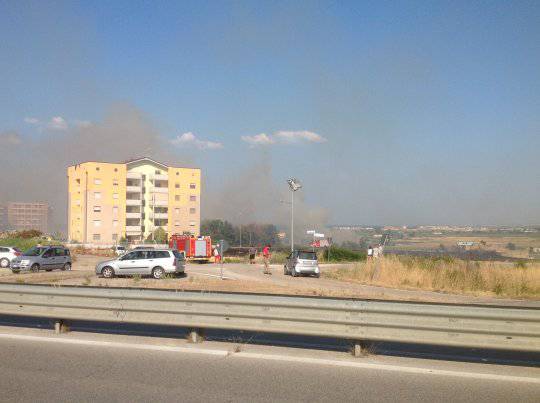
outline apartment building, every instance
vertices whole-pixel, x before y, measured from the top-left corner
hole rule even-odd
[[[168,166],[148,158],[141,158],[122,163],[86,162],[68,167],[68,237],[73,242],[104,244],[114,244],[124,238],[131,242],[138,242],[146,239],[158,228],[163,228],[168,234],[183,233],[200,234],[200,195],[201,171],[197,168],[185,168]]]
[[[8,202],[6,206],[0,208],[0,224],[6,229],[21,231],[24,230],[38,230],[44,233],[48,232],[50,212],[48,204],[40,202]]]

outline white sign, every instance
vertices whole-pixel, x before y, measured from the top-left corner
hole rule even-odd
[[[307,230],[306,233],[307,234],[315,235],[316,231],[314,230]]]
[[[324,238],[325,236],[325,235],[320,233],[316,233],[315,232],[314,237],[319,238]]]

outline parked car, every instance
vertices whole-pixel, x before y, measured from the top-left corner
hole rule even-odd
[[[114,253],[118,256],[120,256],[126,253],[127,251],[126,247],[121,245],[117,245],[113,247],[113,249]]]
[[[3,268],[9,268],[12,260],[21,255],[21,251],[17,248],[11,247],[0,246],[0,267]]]
[[[287,258],[286,262],[284,266],[284,275],[291,275],[294,277],[304,274],[314,275],[316,277],[320,277],[320,269],[318,263],[316,252],[310,251],[294,250]]]
[[[118,275],[150,275],[154,278],[158,279],[163,277],[167,273],[180,274],[185,272],[185,260],[184,255],[175,250],[165,249],[137,249],[115,259],[105,261],[97,264],[95,269],[96,275],[101,275],[106,278],[111,278]]]
[[[11,263],[11,268],[14,273],[18,273],[22,270],[30,270],[36,272],[40,270],[51,271],[55,269],[66,270],[71,270],[72,261],[69,249],[62,246],[55,246],[36,246],[22,253],[22,255],[15,258]]]

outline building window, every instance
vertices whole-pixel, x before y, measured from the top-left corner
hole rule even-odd
[[[81,201],[80,200],[76,200],[75,203],[76,205],[80,205],[81,203]]]
[[[113,179],[113,186],[118,186],[119,182],[118,183],[118,179]]]
[[[113,193],[113,199],[118,199],[118,193]]]
[[[118,207],[116,206],[114,206],[112,210],[113,214],[116,215],[118,214]]]
[[[93,239],[94,241],[98,241],[102,238],[100,238],[100,234],[93,234]]]
[[[196,209],[194,208],[190,208],[190,214],[195,214],[196,213]]]
[[[180,226],[180,222],[179,221],[175,221],[175,226]]]
[[[99,192],[95,192],[94,194],[94,198],[97,199],[101,199],[101,193]]]
[[[176,215],[180,214],[180,208],[175,208],[175,214],[178,214]]]
[[[175,195],[175,201],[180,201],[180,195]]]
[[[155,170],[155,174],[158,175],[162,174],[161,173],[161,171],[159,170]]]
[[[189,225],[192,227],[196,226],[195,225],[195,221],[190,221]]]
[[[176,189],[180,188],[180,184],[179,183],[175,183],[175,188],[178,188]]]
[[[194,183],[190,183],[190,189],[196,189],[196,184]]]
[[[177,176],[179,176],[179,172],[177,170],[176,175]]]
[[[99,178],[95,178],[94,180],[94,184],[96,185],[100,185],[101,183],[101,179]]]
[[[94,212],[101,212],[101,206],[94,206],[93,209]]]
[[[80,179],[76,179],[77,186],[78,185],[80,185]]]
[[[117,239],[118,241],[118,234],[112,234],[112,240],[116,241]]]
[[[113,227],[117,227],[118,225],[118,221],[117,220],[113,220]]]
[[[118,172],[118,168],[114,168],[114,172]]]
[[[101,225],[101,220],[94,220],[94,227],[100,227]]]
[[[100,169],[100,167],[96,167],[96,171],[99,171]]]
[[[197,199],[195,195],[191,195],[190,197],[190,201],[196,201]]]

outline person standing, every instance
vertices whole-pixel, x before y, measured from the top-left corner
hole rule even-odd
[[[367,254],[367,258],[368,260],[372,260],[373,256],[373,248],[370,244],[368,247]]]
[[[272,274],[270,270],[270,261],[271,253],[270,248],[271,248],[270,244],[267,244],[263,249],[264,272],[264,274],[268,274],[270,275]]]
[[[219,251],[219,246],[218,244],[214,250],[214,255],[215,263],[220,263],[221,259],[221,257]]]
[[[254,264],[255,262],[256,249],[254,247],[250,247],[249,252],[249,262],[250,264]]]

